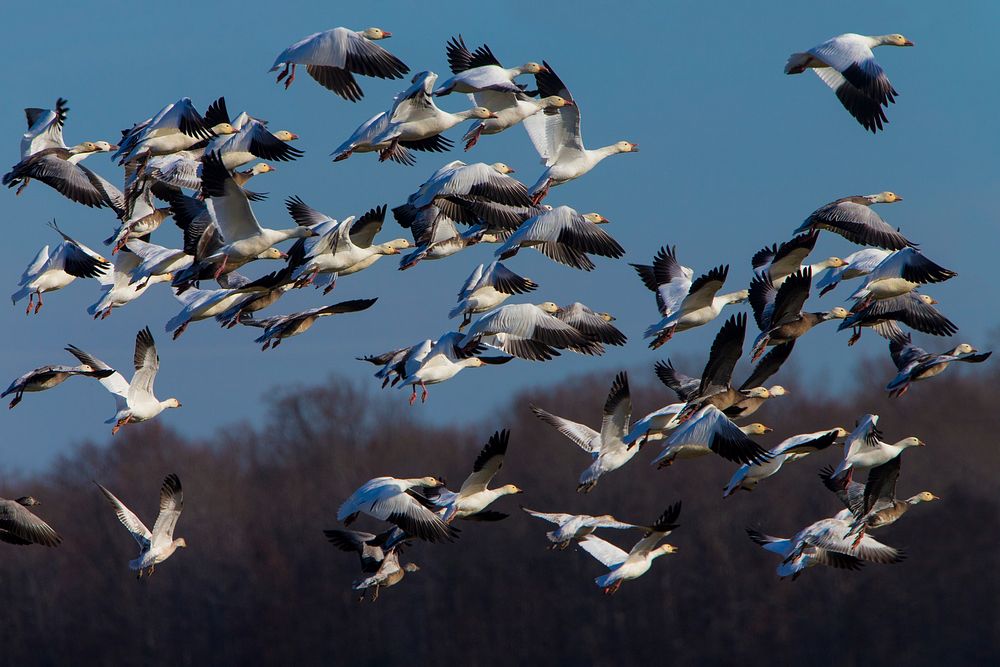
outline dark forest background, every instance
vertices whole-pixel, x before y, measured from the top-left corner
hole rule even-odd
[[[876,537],[907,552],[907,561],[893,566],[869,565],[856,573],[813,567],[795,582],[776,578],[777,558],[748,541],[743,529],[750,525],[783,537],[841,509],[836,498],[821,486],[816,471],[841,455],[839,447],[788,465],[753,491],[722,500],[721,491],[735,466],[717,457],[683,460],[660,472],[647,465],[659,447],[652,445],[624,468],[604,477],[589,496],[574,492],[588,456],[528,412],[527,402],[595,427],[612,377],[604,374],[511,397],[489,422],[461,428],[430,427],[401,399],[398,409],[371,411],[367,399],[374,387],[349,385],[333,376],[326,385],[283,390],[260,429],[234,423],[196,441],[169,430],[169,419],[125,429],[106,443],[85,443],[40,475],[4,479],[1,496],[35,495],[43,504],[37,510],[65,539],[59,548],[0,546],[0,662],[7,664],[173,664],[603,664],[995,664],[1000,654],[1000,525],[999,372],[995,363],[949,371],[891,402],[878,389],[892,374],[886,362],[858,365],[859,386],[828,390],[823,376],[786,371],[780,379],[793,393],[766,405],[753,418],[776,429],[760,441],[769,447],[789,435],[841,425],[850,429],[861,413],[879,412],[886,441],[917,434],[928,447],[905,452],[898,492],[904,497],[929,489],[944,500],[919,506]],[[349,585],[359,576],[356,559],[329,546],[321,530],[334,527],[337,507],[352,490],[371,477],[442,475],[457,489],[489,434],[503,426],[513,430],[507,462],[494,484],[516,483],[527,493],[502,499],[493,507],[512,516],[496,524],[463,522],[459,541],[442,545],[416,544],[403,554],[422,568],[372,602],[359,603]],[[648,522],[678,498],[684,502],[680,528],[668,539],[681,551],[657,560],[647,574],[606,598],[592,580],[605,570],[581,550],[547,551],[546,524],[518,511],[519,504],[545,511],[616,515],[626,521]],[[102,481],[151,526],[162,478],[172,471],[181,476],[186,503],[176,534],[189,542],[147,580],[137,582],[126,566],[138,550],[90,480]],[[643,369],[631,372],[634,418],[675,399]],[[611,531],[603,536],[628,549],[638,534]],[[471,375],[463,378],[473,399],[492,400]],[[5,447],[31,447],[31,442],[6,442]]]

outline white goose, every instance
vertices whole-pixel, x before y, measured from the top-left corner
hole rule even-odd
[[[430,499],[434,505],[443,509],[443,519],[447,524],[457,519],[496,520],[508,517],[505,513],[483,511],[493,502],[506,495],[524,493],[517,485],[509,484],[493,489],[487,487],[502,467],[509,442],[510,432],[505,429],[496,432],[492,435],[475,460],[472,473],[467,477],[457,493],[442,488]]]
[[[623,466],[635,456],[641,447],[628,447],[623,440],[628,430],[632,406],[627,375],[624,371],[615,377],[603,409],[600,433],[589,427],[552,414],[533,405],[529,407],[538,418],[557,429],[562,434],[592,456],[593,462],[580,476],[577,491],[581,493],[589,493],[597,483],[600,477]]]
[[[844,458],[833,471],[829,477],[840,480],[856,469],[869,469],[881,465],[898,456],[908,447],[921,447],[926,445],[919,438],[912,436],[900,440],[893,444],[880,441],[881,432],[877,427],[879,415],[867,414],[860,419],[855,429],[847,438],[844,445]]]
[[[643,336],[654,339],[648,346],[655,350],[671,339],[675,333],[702,326],[715,319],[727,305],[741,303],[748,298],[749,292],[745,290],[729,293],[717,294],[727,280],[729,265],[721,265],[693,280],[693,270],[680,264],[676,257],[676,247],[663,246],[654,258],[652,265],[631,264],[646,287],[655,293],[658,308],[662,317],[659,322],[648,327]]]
[[[160,401],[153,393],[154,381],[159,368],[159,360],[153,338],[147,327],[137,333],[134,356],[135,373],[130,383],[122,375],[104,362],[74,346],[70,345],[66,349],[83,363],[96,370],[112,370],[112,373],[98,380],[114,396],[116,404],[116,414],[104,423],[114,423],[112,431],[113,436],[124,425],[152,420],[166,408],[181,408],[181,404],[175,397]]]
[[[523,126],[546,168],[538,180],[530,189],[536,204],[545,197],[550,187],[559,185],[584,175],[607,157],[621,153],[638,152],[638,145],[625,140],[597,149],[584,148],[581,135],[581,111],[567,88],[547,63],[543,63],[544,70],[536,75],[539,93],[543,98],[555,95],[575,104],[561,106],[554,115],[538,114],[530,116],[523,121]]]
[[[738,490],[752,491],[761,481],[777,473],[785,462],[791,462],[832,445],[839,439],[847,437],[848,432],[839,426],[829,430],[797,435],[787,438],[770,450],[772,457],[768,460],[758,464],[750,463],[742,465],[733,475],[723,492],[723,498],[729,497]]]
[[[899,34],[868,36],[851,33],[846,33],[830,39],[803,53],[795,53],[790,56],[785,67],[785,74],[799,74],[810,68],[833,90],[845,108],[865,129],[875,133],[888,121],[882,108],[895,101],[898,94],[874,58],[873,48],[885,45],[905,47],[914,46],[913,42]]]
[[[156,565],[168,559],[177,548],[186,548],[187,544],[184,538],[174,538],[173,534],[183,507],[183,492],[180,480],[176,474],[168,474],[161,485],[159,512],[151,532],[138,517],[104,486],[95,482],[102,493],[115,510],[118,519],[128,530],[140,547],[140,555],[129,563],[130,569],[138,571],[137,578],[152,575]]]
[[[438,76],[432,72],[422,72],[415,76],[413,85],[398,98],[389,114],[388,123],[382,132],[371,138],[370,143],[374,145],[388,143],[387,147],[380,152],[380,161],[387,159],[392,155],[400,143],[426,140],[440,134],[466,120],[474,118],[482,119],[495,118],[496,114],[483,107],[476,107],[462,112],[452,113],[443,111],[437,107],[432,98],[432,88]]]
[[[770,432],[771,428],[759,423],[738,427],[721,411],[713,405],[709,404],[701,408],[680,425],[676,427],[659,455],[651,462],[661,468],[672,465],[675,459],[695,458],[713,453],[732,461],[742,463],[746,462],[761,463],[769,459],[769,454],[746,436],[760,435]]]
[[[395,367],[400,369],[403,380],[399,386],[413,388],[409,401],[411,406],[416,400],[416,392],[418,385],[422,391],[421,401],[425,402],[428,395],[427,385],[440,383],[450,379],[466,368],[472,368],[506,363],[514,357],[479,357],[472,353],[462,352],[467,349],[462,343],[463,335],[457,332],[449,332],[435,341],[428,339],[419,344],[408,349],[402,359],[396,362]]]
[[[895,229],[888,224],[870,207],[875,204],[901,202],[903,198],[892,192],[885,191],[877,194],[852,196],[839,199],[823,206],[812,213],[793,233],[797,234],[814,230],[826,230],[840,235],[854,243],[892,250],[897,250],[915,245]]]
[[[129,251],[139,257],[142,262],[130,273],[129,284],[150,280],[155,276],[161,276],[185,269],[193,263],[194,257],[188,254],[182,249],[169,248],[137,239],[126,240],[125,246]]]
[[[513,94],[523,94],[523,89],[514,82],[515,78],[524,74],[536,74],[547,71],[546,67],[534,62],[529,62],[519,67],[511,68],[504,68],[485,44],[479,47],[473,53],[468,50],[461,35],[449,41],[446,50],[450,67],[455,76],[447,80],[434,92],[434,96],[443,96],[455,92],[470,94],[485,91]]]
[[[575,515],[563,513],[543,513],[523,507],[521,509],[531,516],[556,524],[557,528],[545,534],[551,543],[549,548],[564,550],[574,542],[581,540],[601,528],[618,529],[643,528],[643,526],[622,522],[611,515],[592,516],[588,515]]]
[[[531,98],[522,93],[514,94],[487,90],[474,93],[471,97],[475,105],[490,109],[497,117],[476,122],[463,137],[466,152],[475,146],[481,136],[497,134],[540,112],[553,113],[566,106],[574,106],[575,102],[553,95],[539,99]]]
[[[143,154],[150,156],[165,155],[188,149],[197,143],[217,135],[235,134],[236,130],[227,120],[209,125],[211,121],[202,116],[195,108],[190,98],[185,97],[165,107],[152,118],[136,125],[124,134],[118,150],[112,157],[120,159],[120,164],[131,162]]]
[[[392,477],[379,477],[371,479],[356,490],[338,509],[337,519],[349,526],[361,512],[380,520],[393,523],[410,535],[431,542],[451,540],[456,536],[456,530],[444,522],[438,514],[428,508],[429,501],[417,492],[422,488],[437,488],[444,485],[440,478],[429,477],[399,479]]]
[[[932,261],[915,248],[908,247],[892,253],[883,259],[868,275],[865,281],[850,297],[854,299],[871,300],[887,299],[908,293],[922,285],[945,281],[957,275],[954,271],[949,270]]]
[[[624,581],[635,579],[646,573],[652,565],[653,560],[662,555],[677,553],[677,548],[669,544],[658,545],[662,540],[678,527],[677,521],[681,510],[681,502],[679,501],[666,509],[653,525],[649,527],[644,537],[627,552],[593,535],[589,535],[579,542],[580,547],[610,569],[610,572],[595,579],[596,584],[608,595],[614,594]]]
[[[282,71],[277,77],[277,83],[285,78],[285,90],[291,85],[295,77],[296,64],[304,64],[309,75],[321,85],[346,100],[356,102],[364,95],[353,74],[389,79],[400,79],[410,70],[403,62],[374,42],[391,37],[392,33],[376,27],[370,27],[358,32],[342,27],[338,27],[310,35],[289,46],[277,57],[270,71],[275,71],[284,66]]]
[[[170,273],[149,276],[142,284],[131,282],[132,272],[139,266],[142,260],[138,255],[128,251],[121,251],[116,255],[110,272],[99,275],[97,279],[102,285],[103,294],[96,302],[87,308],[87,313],[96,318],[106,319],[114,308],[121,307],[140,297],[153,284],[171,281],[174,275]]]
[[[533,247],[547,257],[561,264],[586,271],[596,268],[587,253],[616,259],[624,256],[624,249],[598,225],[610,223],[608,219],[598,213],[581,214],[571,207],[561,206],[548,210],[544,210],[523,222],[494,253],[499,259],[507,259],[517,254],[521,248]]]
[[[50,254],[48,244],[42,248],[22,274],[18,284],[19,289],[10,296],[14,305],[26,296],[29,298],[26,314],[39,312],[43,304],[42,293],[58,290],[70,284],[77,278],[95,278],[106,275],[111,266],[107,260],[92,250],[63,233],[53,221],[49,225],[64,239]],[[32,303],[37,295],[37,304]]]
[[[449,314],[450,319],[462,314],[463,320],[459,327],[460,332],[471,322],[472,315],[487,312],[499,306],[513,294],[523,294],[537,289],[538,284],[511,271],[497,260],[485,267],[480,263],[468,278],[458,294],[458,304]]]
[[[892,252],[879,248],[864,248],[843,258],[844,264],[839,267],[828,268],[823,274],[822,278],[817,281],[815,286],[819,289],[820,297],[833,289],[842,281],[848,280],[867,275],[883,260]]]

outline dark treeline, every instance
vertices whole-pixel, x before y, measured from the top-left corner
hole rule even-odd
[[[4,480],[1,496],[35,495],[44,503],[37,510],[65,539],[59,548],[0,546],[0,648],[3,664],[221,665],[226,664],[638,664],[988,664],[1000,654],[1000,502],[998,498],[1000,373],[988,366],[964,373],[957,368],[891,402],[873,388],[840,399],[809,389],[823,378],[785,379],[793,395],[773,401],[753,417],[775,428],[767,447],[792,434],[841,425],[849,429],[863,412],[879,412],[886,441],[917,434],[928,447],[905,452],[899,486],[901,497],[929,489],[944,500],[919,506],[876,537],[907,552],[906,562],[848,572],[813,567],[795,582],[776,578],[777,558],[747,540],[746,525],[783,537],[840,509],[837,499],[820,485],[816,472],[839,457],[840,447],[791,464],[752,493],[720,497],[734,466],[716,457],[680,461],[660,472],[647,465],[657,444],[605,479],[587,497],[574,490],[589,457],[528,412],[527,402],[595,426],[611,377],[595,376],[517,396],[490,421],[468,428],[435,428],[419,422],[419,408],[371,412],[363,389],[338,382],[281,395],[264,427],[228,426],[205,440],[187,440],[158,423],[127,428],[109,444],[85,444],[40,476]],[[357,603],[349,585],[358,575],[356,559],[328,545],[321,530],[335,526],[336,508],[353,489],[372,476],[444,475],[456,489],[488,435],[501,426],[513,429],[510,451],[496,484],[515,483],[527,491],[494,505],[512,517],[494,524],[464,522],[458,542],[441,545],[415,544],[403,554],[422,568],[372,603]],[[681,549],[609,599],[592,583],[604,567],[578,549],[550,552],[544,534],[550,526],[520,513],[518,503],[547,512],[612,513],[627,521],[649,522],[676,499],[684,500],[680,528],[667,540]],[[189,542],[147,580],[137,582],[126,567],[138,549],[90,480],[102,481],[151,526],[160,482],[169,471],[180,474],[186,503],[175,534]],[[674,398],[633,372],[634,418]],[[613,531],[604,536],[627,549],[639,534]]]

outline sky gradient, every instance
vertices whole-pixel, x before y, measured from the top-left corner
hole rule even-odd
[[[954,10],[932,2],[848,2],[808,9],[768,3],[574,3],[571,13],[553,3],[521,2],[431,10],[426,3],[369,3],[332,8],[311,3],[173,3],[168,22],[152,21],[132,3],[46,3],[61,26],[41,49],[36,13],[22,3],[7,8],[3,36],[5,96],[0,122],[8,164],[16,163],[25,106],[51,106],[60,95],[70,100],[65,141],[118,140],[120,130],[186,95],[201,109],[223,94],[233,115],[244,109],[298,135],[306,156],[254,181],[251,188],[271,195],[253,208],[263,225],[282,229],[291,223],[282,201],[292,194],[339,220],[385,202],[395,207],[445,161],[505,161],[530,186],[543,168],[521,128],[483,138],[470,153],[419,154],[415,168],[379,162],[369,153],[334,165],[328,155],[358,124],[386,107],[407,82],[359,78],[366,97],[355,105],[332,95],[302,72],[288,92],[266,71],[281,49],[312,32],[341,25],[358,29],[374,24],[394,33],[384,45],[417,72],[428,68],[446,77],[445,42],[460,32],[471,47],[486,42],[506,65],[548,60],[582,107],[584,143],[592,149],[624,139],[640,144],[641,153],[610,157],[585,177],[551,191],[546,203],[602,213],[613,222],[606,228],[628,251],[623,260],[596,259],[597,270],[587,274],[551,262],[525,250],[507,265],[542,285],[530,300],[577,301],[614,314],[631,342],[599,359],[566,354],[544,365],[517,360],[502,367],[466,371],[448,383],[431,387],[429,403],[415,408],[434,420],[478,420],[515,391],[589,372],[648,371],[653,361],[669,356],[693,360],[687,372],[697,375],[719,323],[680,335],[659,351],[649,351],[641,340],[644,328],[659,318],[652,298],[627,262],[648,262],[661,244],[677,245],[680,261],[699,273],[723,262],[731,265],[727,292],[749,284],[751,255],[763,245],[785,240],[812,210],[841,196],[893,190],[906,200],[878,211],[937,262],[960,273],[956,280],[925,290],[941,301],[941,310],[962,328],[957,338],[986,349],[998,322],[989,285],[997,242],[997,156],[995,60],[987,49],[1000,22],[1000,7],[981,2]],[[184,403],[158,418],[188,434],[201,433],[261,414],[273,386],[321,382],[331,374],[370,383],[374,368],[353,359],[438,336],[457,323],[446,319],[458,289],[477,263],[490,261],[495,246],[486,245],[400,273],[393,257],[341,282],[327,298],[309,288],[288,295],[266,314],[279,314],[346,299],[380,297],[370,311],[322,320],[307,334],[287,341],[275,352],[260,353],[254,329],[222,330],[212,322],[194,323],[177,342],[162,327],[181,308],[163,285],[97,323],[84,310],[100,296],[96,283],[81,281],[47,296],[40,315],[25,318],[23,304],[0,310],[4,352],[0,357],[0,383],[40,365],[72,361],[62,348],[72,342],[130,375],[134,333],[148,324],[157,340],[162,364],[155,393]],[[881,48],[875,53],[901,96],[887,111],[889,126],[875,137],[861,128],[815,75],[784,76],[786,56],[848,31],[870,34],[900,32],[916,42],[915,49]],[[37,469],[78,440],[105,439],[114,401],[97,383],[75,378],[53,391],[31,395],[2,417],[5,446],[0,472]],[[37,249],[58,239],[44,224],[54,218],[66,232],[97,250],[117,225],[112,213],[77,206],[38,182],[19,196],[0,192],[0,215],[5,220],[4,279],[8,295]],[[869,333],[851,350],[832,324],[821,327],[797,346],[793,359],[804,376],[779,380],[796,390],[815,380],[849,388],[858,359],[886,355],[886,343]],[[813,257],[849,254],[859,247],[824,233]],[[89,158],[86,165],[117,183],[121,172],[104,155]],[[816,311],[842,304],[849,288],[808,303]],[[152,241],[177,246],[180,233],[168,222]],[[447,111],[467,109],[464,95],[439,100]],[[407,392],[387,389],[375,401],[404,402]],[[408,235],[389,219],[379,239]],[[958,341],[919,338],[935,351]],[[279,266],[261,263],[247,268],[252,276]],[[458,145],[465,125],[445,134]]]

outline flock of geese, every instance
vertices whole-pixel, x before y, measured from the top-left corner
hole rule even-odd
[[[256,326],[263,350],[309,330],[319,318],[373,308],[376,298],[343,301],[283,315],[257,317],[289,291],[313,285],[327,295],[341,278],[367,269],[384,256],[400,255],[402,271],[483,244],[495,244],[494,259],[474,267],[447,316],[462,319],[454,330],[361,359],[375,365],[382,386],[410,388],[410,403],[463,370],[521,360],[545,362],[568,352],[595,356],[627,342],[612,316],[581,303],[504,303],[540,287],[504,264],[528,249],[575,270],[594,271],[596,257],[618,260],[626,251],[605,229],[604,215],[543,203],[554,187],[586,175],[607,157],[637,151],[637,144],[624,140],[596,149],[583,146],[580,103],[546,60],[505,68],[486,44],[471,50],[458,35],[445,48],[452,76],[439,84],[435,72],[419,71],[385,109],[365,121],[331,154],[335,163],[359,154],[414,166],[417,152],[446,152],[454,145],[443,133],[468,120],[465,150],[518,124],[525,128],[545,167],[531,187],[515,179],[509,165],[450,161],[438,169],[390,213],[410,236],[377,242],[390,208],[385,204],[338,221],[291,195],[285,203],[293,224],[281,230],[262,227],[251,207],[264,196],[246,188],[250,180],[302,155],[293,132],[273,129],[245,112],[233,118],[221,97],[202,113],[185,97],[123,131],[117,144],[103,140],[67,145],[62,138],[69,108],[62,98],[51,109],[29,108],[19,159],[2,180],[20,194],[35,180],[83,206],[111,209],[121,225],[106,241],[111,260],[52,225],[61,242],[41,248],[22,276],[11,301],[27,300],[26,314],[40,313],[44,296],[81,279],[98,281],[102,293],[87,312],[103,319],[161,282],[175,294],[181,308],[164,326],[175,340],[193,323],[214,318],[222,327]],[[729,264],[695,270],[683,265],[677,248],[664,245],[648,264],[632,264],[644,286],[654,293],[657,313],[644,335],[655,350],[683,332],[707,326],[747,301],[751,308],[726,316],[712,339],[700,377],[687,376],[669,360],[656,363],[655,374],[678,398],[634,423],[627,374],[615,376],[596,429],[531,405],[534,414],[590,455],[576,488],[585,494],[655,441],[663,448],[651,463],[664,468],[680,460],[714,454],[737,465],[723,496],[751,490],[792,462],[842,443],[844,456],[821,477],[845,508],[783,539],[748,529],[752,541],[779,556],[778,575],[795,577],[814,564],[855,570],[864,563],[898,563],[903,554],[868,534],[896,521],[911,507],[937,498],[926,491],[903,500],[896,491],[902,452],[925,444],[916,436],[884,442],[877,415],[863,415],[852,430],[836,425],[788,437],[769,450],[753,439],[773,429],[747,420],[769,401],[789,393],[780,385],[764,386],[790,356],[799,338],[830,321],[852,332],[851,345],[867,327],[886,339],[898,373],[885,387],[895,397],[955,362],[981,362],[990,356],[965,343],[936,354],[916,347],[902,327],[944,337],[958,331],[923,287],[955,277],[878,213],[903,197],[885,192],[842,198],[815,209],[788,239],[764,247],[750,258],[754,276],[747,287],[724,293]],[[364,576],[353,588],[373,598],[418,567],[399,560],[403,546],[414,541],[450,541],[457,535],[456,521],[504,519],[507,515],[489,508],[504,496],[523,493],[515,484],[490,488],[506,457],[511,434],[502,429],[489,438],[458,491],[448,490],[438,476],[373,478],[359,487],[337,510],[344,527],[325,532],[335,547],[358,554]],[[595,581],[607,594],[649,570],[655,558],[678,551],[662,541],[678,527],[680,501],[648,521],[523,510],[555,527],[546,534],[554,549],[576,544],[609,570]],[[351,103],[365,97],[358,78],[401,79],[410,68],[378,43],[392,34],[376,27],[356,32],[342,27],[310,35],[281,52],[272,69],[287,90],[301,65],[314,81]],[[22,375],[4,393],[13,409],[27,393],[50,390],[74,375],[94,378],[115,398],[112,432],[182,406],[176,398],[161,400],[153,392],[160,357],[148,326],[136,334],[131,381],[95,355],[71,344],[66,349],[78,364],[43,366]],[[845,34],[788,58],[786,74],[813,70],[864,128],[876,133],[888,122],[884,110],[898,95],[871,52],[877,45],[913,46],[904,36]],[[129,566],[141,577],[187,544],[173,533],[184,504],[181,481],[171,473],[161,484],[159,514],[151,530],[106,487],[97,485],[141,549]],[[32,511],[38,500],[0,500],[0,540],[16,544],[59,545],[60,536]],[[814,280],[821,297],[845,281],[861,281],[844,306],[806,311]],[[848,255],[807,263],[823,231],[863,247]],[[106,152],[125,169],[121,190],[82,162]],[[169,217],[184,234],[181,249],[156,244],[150,238]],[[733,381],[734,368],[744,352],[750,321],[758,327],[748,351],[756,365],[744,382]],[[596,535],[605,529],[638,530],[643,534],[627,552]],[[390,525],[378,535],[346,528],[360,513]],[[238,272],[257,259],[283,263],[280,269],[253,279]],[[455,112],[441,110],[436,100],[456,93],[467,95],[471,107]]]

